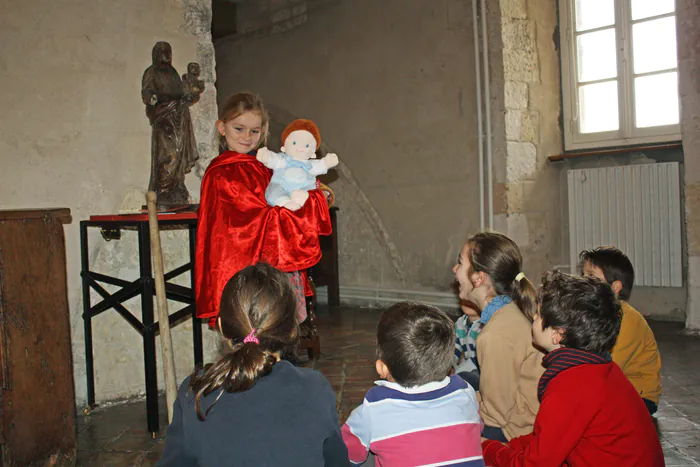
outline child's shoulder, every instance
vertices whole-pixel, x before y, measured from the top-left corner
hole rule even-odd
[[[620,304],[623,316],[623,318],[627,318],[628,316],[632,319],[638,320],[642,320],[646,321],[643,315],[637,309],[627,302],[623,300],[620,300]]]
[[[414,401],[416,402],[437,399],[466,390],[473,392],[473,389],[460,376],[453,375],[440,382],[435,382],[425,385],[427,389],[419,389],[402,387],[396,383],[391,383],[384,381],[379,381],[375,382],[375,386],[369,389],[365,397],[365,401],[371,403],[379,402],[387,400],[392,400]]]
[[[635,308],[626,301],[620,301],[622,312],[621,334],[635,330],[634,332],[641,334],[653,334],[649,325],[645,317]]]
[[[519,335],[522,328],[531,329],[531,323],[515,303],[509,303],[493,315],[484,328],[483,333],[503,335],[510,335],[516,330]],[[528,335],[528,340],[532,337]]]
[[[300,367],[296,366],[286,360],[282,360],[275,365],[276,372],[280,375],[280,379],[283,380],[285,385],[291,385],[303,387],[305,390],[316,393],[323,392],[334,393],[330,384],[324,375],[318,371],[313,369]]]

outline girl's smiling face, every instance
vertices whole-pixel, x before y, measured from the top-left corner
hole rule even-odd
[[[219,120],[217,123],[217,128],[221,135],[225,138],[228,148],[232,151],[243,154],[246,154],[258,147],[262,134],[262,116],[257,112],[251,111],[247,111],[226,122]]]

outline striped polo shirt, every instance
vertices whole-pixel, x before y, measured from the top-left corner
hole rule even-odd
[[[480,439],[482,424],[474,390],[458,376],[450,376],[441,381],[410,388],[403,387],[398,384],[385,381],[375,381],[376,386],[368,391],[362,405],[354,410],[341,430],[352,463],[358,465],[367,460],[369,450],[375,455],[375,462],[378,467],[407,466],[453,466],[484,467]]]

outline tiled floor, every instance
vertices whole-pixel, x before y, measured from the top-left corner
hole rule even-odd
[[[683,335],[681,324],[656,322],[652,326],[662,353],[664,394],[657,417],[667,466],[700,466],[700,360],[700,338]],[[374,364],[375,357],[374,340],[375,327],[380,311],[345,308],[331,313],[321,313],[319,329],[322,337],[322,359],[305,363],[324,373],[337,393],[339,414],[342,422],[356,406],[360,404],[366,391],[375,379]],[[164,428],[155,441],[145,429],[145,402],[136,401],[93,411],[89,416],[80,416],[78,421],[79,437],[78,467],[154,466],[164,447]],[[161,407],[161,420],[166,420],[165,409]]]

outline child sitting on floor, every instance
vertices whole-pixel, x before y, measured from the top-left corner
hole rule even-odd
[[[556,272],[545,273],[538,301],[539,309],[532,326],[533,342],[548,353],[542,363],[547,369],[539,381],[538,394],[541,403],[532,434],[514,438],[507,444],[484,439],[482,445],[486,464],[493,467],[514,466],[560,467],[566,466],[664,467],[663,452],[653,423],[635,389],[609,354],[620,327],[621,313],[613,292],[609,286],[596,278],[571,276]]]
[[[392,306],[382,314],[377,328],[378,351],[376,370],[383,379],[367,392],[363,404],[353,411],[341,431],[349,452],[350,461],[357,466],[368,458],[368,451],[374,453],[377,465],[384,467],[415,465],[457,465],[471,467],[484,467],[479,439],[482,426],[474,390],[458,376],[447,376],[452,366],[455,330],[453,322],[445,313],[431,306],[403,301]]]
[[[657,410],[660,396],[662,392],[660,375],[661,367],[661,359],[653,332],[642,315],[628,303],[634,282],[634,269],[628,257],[616,247],[600,247],[595,249],[581,252],[580,257],[583,275],[594,276],[609,284],[621,302],[622,310],[622,322],[619,334],[611,353],[613,359],[620,367],[642,398],[650,414],[654,414]]]
[[[462,249],[452,270],[459,285],[459,297],[476,305],[480,311],[480,321],[485,324],[476,341],[479,366],[479,392],[477,396],[484,425],[481,436],[503,442],[531,432],[539,405],[536,395],[537,383],[544,370],[541,364],[543,354],[532,345],[531,324],[535,310],[536,289],[522,271],[523,259],[519,247],[512,239],[499,233],[488,231],[472,235]]]
[[[479,390],[479,366],[476,351],[476,339],[486,323],[481,322],[479,313],[476,306],[472,306],[463,304],[461,308],[464,314],[455,321],[456,336],[454,362],[454,373],[460,376],[472,386],[476,392]]]
[[[173,419],[167,431],[164,451],[157,467],[291,466],[338,466],[349,465],[346,448],[341,437],[336,408],[336,397],[330,385],[323,375],[314,370],[296,367],[281,358],[293,351],[298,342],[298,325],[296,317],[296,298],[286,274],[266,264],[258,264],[244,269],[233,276],[223,290],[217,327],[229,349],[218,361],[193,374],[183,382],[174,405]]]

